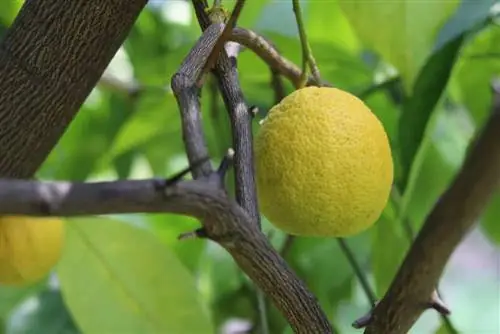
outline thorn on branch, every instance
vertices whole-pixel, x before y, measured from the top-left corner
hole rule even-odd
[[[155,180],[154,187],[155,185],[155,189],[160,190],[164,190],[166,187],[171,186],[179,181],[183,179],[183,177],[209,160],[209,157],[204,157],[185,168],[171,177],[167,179],[165,179]]]
[[[376,306],[378,303],[377,301],[373,306],[371,310],[367,313],[353,322],[352,325],[353,328],[357,329],[361,329],[369,325],[373,319],[373,311]]]
[[[233,149],[229,148],[221,163],[218,168],[217,173],[221,180],[223,180],[229,168],[231,167],[235,153]]]
[[[197,238],[204,239],[208,238],[208,236],[205,229],[204,228],[200,228],[193,231],[183,233],[178,236],[178,240],[180,241],[184,240],[193,239]]]
[[[436,290],[434,290],[431,296],[431,300],[429,304],[429,307],[435,310],[441,314],[444,315],[450,315],[451,311],[442,300],[438,294]]]

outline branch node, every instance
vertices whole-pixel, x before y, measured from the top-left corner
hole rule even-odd
[[[357,329],[361,329],[367,326],[372,322],[373,318],[373,312],[375,308],[378,303],[378,301],[374,303],[370,311],[361,317],[356,320],[351,324],[353,328]]]
[[[229,148],[220,165],[217,171],[218,176],[223,180],[228,170],[232,164],[235,153],[235,151],[231,148]]]
[[[209,238],[208,237],[208,236],[205,229],[204,228],[200,228],[193,231],[186,232],[179,235],[178,238],[179,241],[198,238],[203,239]]]
[[[258,115],[259,109],[257,106],[253,105],[252,107],[251,105],[248,109],[249,112],[253,119],[254,118]]]
[[[441,314],[444,315],[450,315],[451,311],[447,306],[442,300],[438,294],[436,290],[434,290],[431,296],[431,300],[429,304],[429,307],[435,310]]]

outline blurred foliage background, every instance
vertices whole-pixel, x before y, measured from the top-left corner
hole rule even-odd
[[[383,122],[390,137],[396,166],[395,191],[379,221],[365,233],[345,240],[378,299],[384,295],[410,243],[410,230],[417,230],[460,166],[470,142],[487,117],[491,101],[490,80],[500,74],[500,4],[493,0],[414,1],[303,0],[302,4],[309,39],[324,79],[363,98]],[[198,240],[177,242],[178,234],[199,227],[195,220],[181,216],[136,214],[73,219],[68,219],[65,251],[59,265],[46,280],[27,287],[0,287],[0,317],[3,333],[216,333],[243,333],[255,324],[254,332],[260,333],[256,292],[250,281],[241,273],[228,254],[214,243]],[[166,177],[187,166],[177,105],[169,85],[170,79],[200,33],[190,2],[178,0],[151,0],[103,77],[37,175],[39,179],[84,180],[110,180],[120,178]],[[500,333],[500,193],[495,196],[476,227],[454,253],[440,284],[443,299],[452,308],[451,325],[444,325],[435,311],[426,311],[411,333],[453,333],[452,327],[459,333]],[[307,283],[340,333],[356,333],[350,324],[370,309],[370,302],[338,242],[332,239],[296,238],[287,248],[286,259]],[[251,0],[244,7],[239,25],[254,30],[271,39],[284,56],[300,65],[301,52],[291,1],[279,0]],[[238,57],[242,88],[249,104],[258,106],[262,117],[275,102],[270,69],[253,53],[247,50]],[[218,162],[231,143],[229,122],[222,100],[210,80],[204,88],[201,99],[204,125],[213,161]],[[0,35],[12,23],[23,1],[18,0],[0,2]],[[271,333],[291,333],[280,314],[269,304],[267,312]],[[282,248],[286,238],[264,219],[264,228],[277,248]],[[294,88],[285,80],[285,88],[288,94]],[[139,93],[133,93],[137,85],[143,87]],[[235,1],[224,1],[229,9]]]

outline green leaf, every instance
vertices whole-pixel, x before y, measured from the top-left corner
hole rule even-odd
[[[341,10],[338,0],[332,0],[330,1],[308,1],[304,9],[306,19],[306,30],[308,39],[325,42],[353,53],[360,51],[360,43],[357,37],[344,14]]]
[[[9,27],[14,20],[20,9],[23,4],[23,1],[19,0],[8,0],[10,1],[5,1],[0,4],[0,23]]]
[[[258,19],[261,15],[266,6],[272,1],[270,0],[254,0],[247,3],[242,11],[238,20],[238,26],[246,28],[253,28]],[[227,7],[228,10],[232,10],[233,6],[235,2],[227,2],[232,5]]]
[[[179,215],[169,214],[148,214],[146,218],[151,228],[157,236],[159,238],[174,251],[183,264],[184,264],[194,275],[199,268],[199,263],[202,253],[206,246],[206,242],[203,240],[198,240],[195,242],[178,242],[178,236],[182,233],[193,230],[200,227],[199,221],[193,218]]]
[[[431,123],[430,130],[423,141],[422,146],[413,164],[408,186],[403,196],[399,215],[400,219],[408,218],[415,229],[419,228],[441,195],[446,189],[458,171],[465,157],[466,150],[473,133],[472,127],[463,125],[464,121],[461,117],[460,111],[440,111]]]
[[[96,89],[91,94],[82,108],[70,125],[37,174],[39,178],[85,180],[94,170],[98,165],[99,160],[106,155],[120,129],[132,112],[134,105],[126,96]]]
[[[462,0],[458,8],[455,13],[442,28],[439,33],[435,47],[435,50],[439,49],[452,40],[467,32],[472,30],[477,26],[483,24],[487,19],[489,17],[491,8],[498,0],[483,0],[479,1],[475,0]]]
[[[391,201],[385,209],[382,215],[374,226],[372,249],[372,264],[377,296],[383,296],[387,290],[395,275],[410,244],[408,237],[405,233],[403,226],[396,217],[396,213],[394,207],[395,204]]]
[[[434,37],[438,30],[442,26],[458,4],[458,0],[444,1],[418,1],[410,0],[388,1],[344,0],[340,0],[340,5],[349,21],[359,37],[367,47],[376,51],[386,60],[395,66],[401,74],[406,90],[410,90],[419,70],[431,52],[434,42]]]
[[[334,310],[339,302],[344,298],[349,297],[350,291],[344,291],[345,294],[334,293],[335,289],[342,286],[353,279],[354,275],[353,269],[339,246],[337,240],[329,238],[308,238],[300,237],[295,240],[289,252],[287,259],[290,264],[305,281],[307,285],[318,298],[319,302],[325,309],[327,313]],[[358,235],[346,239],[358,263],[364,269],[369,253],[371,244],[370,241],[373,228]]]
[[[399,138],[401,162],[403,170],[401,179],[399,183],[400,192],[404,192],[407,184],[411,166],[421,143],[430,118],[443,92],[447,85],[454,63],[463,40],[462,35],[445,46],[436,53],[432,55],[420,73],[414,87],[412,95],[406,102],[404,106],[399,125]]]
[[[36,334],[40,333],[63,334],[76,334],[80,333],[76,326],[63,301],[59,290],[50,289],[43,291],[36,297],[37,307],[31,307],[32,300],[28,301],[19,307],[16,311],[10,318],[7,327],[8,334]]]
[[[176,257],[151,234],[147,231],[135,228],[128,224],[102,218],[70,219],[67,225],[66,245],[58,269],[63,297],[79,327],[85,333],[121,332],[132,333],[214,333],[206,308],[200,303],[194,279]]]
[[[138,149],[154,141],[159,141],[164,143],[165,147],[165,154],[171,153],[171,150],[178,151],[182,151],[183,147],[181,132],[180,116],[175,98],[172,94],[167,94],[157,91],[146,91],[139,99],[132,115],[127,120],[117,134],[108,154],[104,159],[108,161],[128,152]],[[102,164],[106,164],[103,160]]]
[[[493,97],[490,85],[494,75],[500,73],[500,27],[496,25],[490,25],[474,37],[470,44],[465,47],[457,70],[456,77],[460,90],[460,94],[463,102],[469,111],[477,126],[481,127],[489,114]]]
[[[45,288],[47,283],[46,278],[34,284],[26,286],[12,287],[4,286],[0,286],[0,318],[4,318],[11,312],[13,308],[17,306],[25,299],[37,293]]]

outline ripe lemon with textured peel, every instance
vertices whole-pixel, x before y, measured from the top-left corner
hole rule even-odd
[[[23,216],[0,216],[0,285],[21,285],[33,283],[46,276],[60,258],[63,241],[64,231],[63,221],[58,218],[39,218]]]
[[[332,237],[346,237],[362,232],[371,226],[380,216],[388,200],[393,180],[393,161],[388,137],[381,122],[362,101],[350,93],[331,87],[306,87],[293,92],[272,108],[262,123],[255,140],[255,163],[257,190],[261,211],[272,224],[284,231],[294,235]]]

